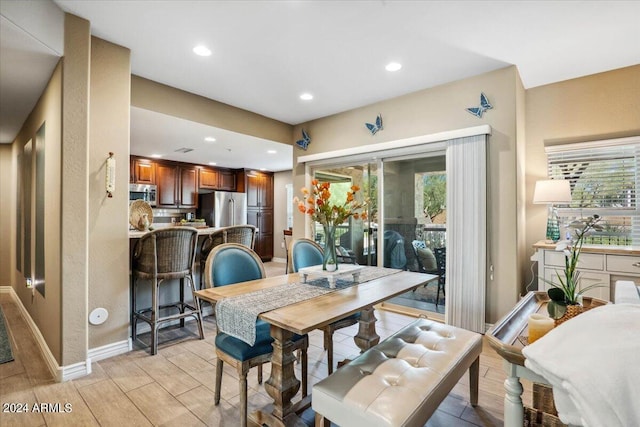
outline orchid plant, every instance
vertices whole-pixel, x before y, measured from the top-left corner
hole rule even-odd
[[[556,250],[564,252],[565,262],[565,269],[561,272],[557,272],[557,283],[545,280],[548,284],[552,286],[548,291],[548,295],[551,300],[548,305],[548,309],[551,316],[555,318],[562,316],[567,305],[572,305],[579,304],[582,294],[591,289],[602,286],[598,284],[579,288],[579,273],[577,267],[585,236],[594,231],[602,231],[603,227],[599,223],[601,219],[597,214],[593,216],[575,220],[568,225],[574,230],[574,237],[570,240],[560,242],[556,246]]]

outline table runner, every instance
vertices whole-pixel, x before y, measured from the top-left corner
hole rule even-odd
[[[359,282],[338,278],[335,289],[331,289],[326,278],[312,281],[308,283],[299,283],[285,284],[244,294],[238,296],[225,298],[216,303],[215,311],[218,331],[222,332],[241,340],[250,345],[254,345],[256,338],[256,322],[259,314],[303,301],[361,283],[400,272],[402,270],[368,266],[361,269]]]

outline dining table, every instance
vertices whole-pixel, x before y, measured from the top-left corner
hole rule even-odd
[[[291,402],[300,388],[300,380],[295,376],[294,365],[295,359],[292,340],[293,334],[303,335],[356,313],[360,312],[358,331],[354,338],[355,343],[363,352],[379,343],[380,338],[376,331],[375,325],[376,319],[374,306],[394,297],[417,288],[437,279],[436,275],[377,267],[367,267],[370,274],[365,274],[360,283],[355,283],[349,286],[333,289],[321,295],[259,313],[257,317],[270,324],[270,333],[274,340],[271,361],[271,370],[270,377],[265,383],[266,392],[274,400],[272,412],[264,408],[249,415],[258,425],[279,426],[292,425],[298,414],[310,406],[312,396],[308,395],[295,402]],[[208,288],[196,292],[197,297],[214,305],[226,298],[237,297],[250,293],[274,291],[286,284],[297,285],[303,283],[303,276],[297,272],[285,275],[276,276],[225,286]]]

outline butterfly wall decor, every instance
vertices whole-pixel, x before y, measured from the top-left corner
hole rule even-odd
[[[307,133],[303,128],[302,130],[302,139],[296,141],[296,145],[300,148],[306,151],[311,141],[311,139]]]
[[[474,107],[466,108],[466,112],[467,111],[480,119],[482,116],[485,111],[493,108],[489,101],[484,93],[481,93],[480,98],[480,106],[478,107]]]
[[[382,119],[380,114],[376,117],[375,124],[367,123],[365,123],[365,125],[372,135],[375,135],[379,130],[383,130]]]

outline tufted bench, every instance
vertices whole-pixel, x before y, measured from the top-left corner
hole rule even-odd
[[[367,351],[323,380],[314,385],[312,395],[312,406],[316,414],[316,427],[329,424],[329,420],[342,427],[359,426],[423,426],[467,370],[470,372],[470,388],[471,404],[475,406],[478,398],[479,356],[482,351],[482,337],[476,333],[424,319],[419,319]]]

